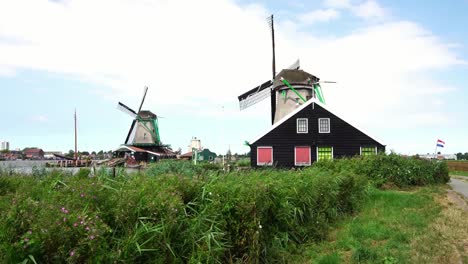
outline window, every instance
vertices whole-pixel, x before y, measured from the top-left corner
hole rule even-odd
[[[306,146],[302,147],[295,147],[295,166],[307,166],[311,165],[311,152],[310,147]]]
[[[272,147],[257,147],[257,165],[261,166],[262,165],[272,165],[273,163],[273,152]]]
[[[297,133],[308,133],[308,119],[306,118],[298,118],[297,121]]]
[[[368,156],[377,154],[377,147],[361,147],[360,150],[360,154],[363,156]]]
[[[317,160],[329,160],[333,159],[333,147],[317,147]]]
[[[320,118],[318,119],[319,133],[330,133],[330,118]]]

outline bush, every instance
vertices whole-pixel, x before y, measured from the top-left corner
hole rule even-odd
[[[394,154],[387,155],[383,154],[378,155],[358,157],[350,159],[338,159],[331,161],[316,162],[314,166],[321,169],[328,169],[336,172],[343,171],[348,171],[367,176],[377,186],[381,186],[384,184],[394,184],[399,187],[412,186],[420,186],[428,184],[445,183],[449,181],[448,167],[445,161],[433,161],[420,159],[412,157],[407,158]]]
[[[126,175],[124,170],[119,170],[114,178],[112,172],[102,169],[93,177],[88,177],[89,171],[81,170],[78,176],[70,177],[59,171],[53,171],[45,175],[41,172],[33,176],[0,176],[0,263],[18,263],[32,256],[38,262],[69,262],[73,263],[94,262],[111,263],[115,262],[136,263],[158,261],[162,263],[187,262],[207,263],[220,262],[287,262],[299,245],[308,241],[324,239],[331,225],[341,217],[355,213],[364,199],[369,186],[368,179],[377,185],[392,183],[399,186],[419,185],[446,182],[448,178],[447,165],[443,162],[434,162],[391,155],[376,156],[320,162],[309,168],[295,171],[265,169],[223,174],[183,161],[164,161],[154,164],[144,174]],[[375,261],[375,253],[365,248],[357,248],[351,257],[356,261]]]
[[[63,261],[79,263],[86,262],[149,262],[155,260],[163,262],[227,262],[232,261],[269,262],[279,258],[287,258],[288,250],[305,241],[324,238],[330,225],[340,217],[355,211],[365,192],[366,181],[364,177],[342,172],[336,174],[311,168],[298,172],[265,170],[246,173],[218,174],[206,174],[202,177],[193,177],[194,169],[189,175],[164,173],[111,178],[102,172],[96,177],[64,177],[57,174],[42,177],[17,177],[11,182],[2,178],[3,194],[0,198],[0,209],[3,213],[0,223],[0,262],[20,262],[31,255],[39,262],[52,262]]]

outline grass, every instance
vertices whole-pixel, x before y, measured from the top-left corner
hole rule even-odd
[[[450,175],[463,176],[468,176],[468,171],[450,171],[450,173],[449,171]]]
[[[439,201],[445,192],[441,186],[433,186],[403,191],[399,190],[387,190],[371,189],[367,200],[359,214],[353,217],[348,217],[336,225],[326,240],[319,243],[313,243],[306,246],[304,252],[296,261],[301,262],[324,263],[451,263],[449,262],[439,262],[440,258],[434,255],[446,252],[448,247],[443,244],[451,245],[455,238],[455,234],[460,234],[464,227],[460,222],[465,220],[460,214],[446,213]],[[453,240],[441,244],[441,230],[445,232],[448,226],[453,226],[445,220],[457,219],[458,223],[450,233]],[[435,231],[432,226],[442,226]],[[466,229],[460,235],[466,234]]]

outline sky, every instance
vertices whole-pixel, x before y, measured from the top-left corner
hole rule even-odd
[[[40,147],[47,151],[67,151],[74,148],[74,112],[76,108],[78,119],[78,147],[80,151],[113,150],[124,142],[133,118],[116,108],[119,101],[135,109],[139,106],[145,85],[149,90],[143,108],[158,114],[161,139],[175,150],[187,151],[192,136],[201,139],[202,146],[218,153],[225,153],[229,148],[234,153],[246,153],[250,149],[242,144],[267,131],[271,125],[269,100],[265,100],[243,111],[239,110],[237,96],[271,78],[271,41],[267,17],[274,13],[275,21],[277,71],[300,59],[302,69],[324,80],[337,82],[322,86],[327,104],[342,118],[386,144],[388,150],[403,154],[433,153],[438,138],[447,142],[441,153],[468,152],[468,91],[468,37],[466,33],[468,0],[445,1],[361,0],[274,1],[260,0],[34,0],[0,0],[0,141],[10,141],[10,148]]]

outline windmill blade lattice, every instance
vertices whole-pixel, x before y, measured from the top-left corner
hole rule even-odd
[[[123,112],[133,117],[134,118],[136,118],[137,117],[137,113],[132,109],[124,104],[120,102],[118,102],[117,108]]]
[[[273,86],[273,81],[269,80],[259,86],[254,88],[238,97],[239,101],[240,110],[243,110],[260,101],[270,96],[270,92]]]
[[[146,85],[144,88],[144,91],[140,106],[138,110],[138,114],[141,110],[143,105],[148,89],[148,88]]]

